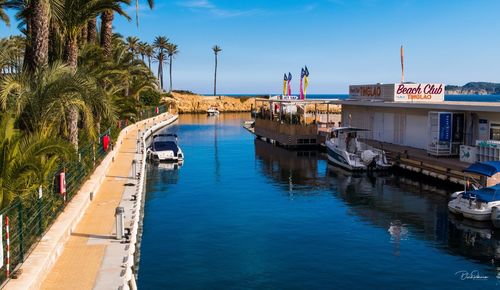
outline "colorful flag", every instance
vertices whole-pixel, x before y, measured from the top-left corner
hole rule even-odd
[[[284,75],[284,80],[283,91],[283,95],[286,96],[287,94],[287,81],[288,81],[286,73]]]
[[[304,99],[305,99],[307,94],[308,82],[309,72],[307,66],[305,66],[304,73],[305,74],[304,79]]]
[[[291,84],[292,76],[290,72],[288,74],[288,94],[286,95],[291,96]]]
[[[304,98],[303,81],[303,80],[305,76],[305,71],[303,67],[301,70],[300,87],[300,99],[303,100]]]

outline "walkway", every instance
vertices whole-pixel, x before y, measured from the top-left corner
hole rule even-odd
[[[42,285],[42,289],[90,289],[94,288],[107,248],[112,244],[117,242],[114,238],[114,218],[115,208],[120,204],[125,188],[125,184],[132,181],[131,176],[132,161],[136,156],[136,152],[138,129],[143,131],[144,125],[130,130],[123,140],[123,143],[98,193],[89,206],[86,212],[72,234],[69,240],[65,243],[63,252],[46,278]]]

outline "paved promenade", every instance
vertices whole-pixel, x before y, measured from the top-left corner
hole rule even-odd
[[[114,238],[115,233],[114,220],[115,208],[121,203],[123,194],[126,188],[125,184],[137,181],[131,176],[132,170],[132,161],[139,156],[136,152],[138,130],[144,131],[144,125],[129,129],[117,154],[98,192],[88,207],[85,213],[65,244],[62,253],[42,283],[42,289],[93,289],[96,285],[100,270],[103,264],[103,260],[109,247],[115,245],[121,245]],[[120,263],[115,267],[120,269]]]

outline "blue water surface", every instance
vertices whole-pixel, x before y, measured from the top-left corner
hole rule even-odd
[[[258,140],[241,126],[241,122],[251,116],[243,114],[225,114],[217,118],[200,115],[182,115],[178,124],[167,130],[178,134],[186,160],[181,169],[175,170],[166,165],[148,167],[144,227],[138,277],[139,289],[457,289],[499,289],[495,261],[499,254],[500,239],[489,224],[472,223],[448,216],[446,194],[456,189],[451,185],[425,182],[397,173],[352,174],[329,165],[322,153],[314,151],[289,151]],[[462,280],[460,271],[476,273],[479,278]]]

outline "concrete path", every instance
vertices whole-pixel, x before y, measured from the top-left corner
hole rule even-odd
[[[137,180],[131,177],[132,167],[132,161],[137,158],[136,151],[138,130],[144,131],[144,125],[130,130],[123,140],[123,143],[99,191],[65,245],[62,253],[42,284],[42,289],[94,289],[108,246],[121,245],[114,238],[114,217],[115,209],[120,203],[124,192],[126,188],[125,184]],[[118,264],[118,268],[122,265]]]

